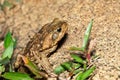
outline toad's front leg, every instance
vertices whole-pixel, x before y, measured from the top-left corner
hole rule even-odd
[[[48,59],[45,54],[41,54],[41,63],[40,63],[43,69],[48,73],[54,72],[53,71],[53,69]]]
[[[37,60],[34,62],[38,62],[37,63],[38,68],[41,68],[41,66],[43,70],[47,72],[49,76],[53,77],[57,77],[57,75],[53,73],[53,68],[50,63],[47,56],[45,56],[47,55],[43,53],[39,54],[37,53],[39,52],[35,51],[33,52],[34,58]]]

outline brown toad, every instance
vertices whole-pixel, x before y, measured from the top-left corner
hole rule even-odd
[[[64,36],[66,33],[68,26],[67,28],[67,23],[65,21],[61,21],[58,19],[54,19],[53,22],[47,24],[42,27],[40,31],[33,36],[33,37],[28,43],[22,54],[27,57],[40,68],[42,67],[47,73],[49,73],[53,72],[53,70],[48,60],[47,55],[48,55],[52,52],[56,50],[58,43]]]

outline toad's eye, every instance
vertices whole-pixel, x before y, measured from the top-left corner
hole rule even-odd
[[[57,32],[61,32],[61,28],[57,28]]]

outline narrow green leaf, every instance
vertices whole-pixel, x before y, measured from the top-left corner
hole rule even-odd
[[[84,49],[82,48],[76,47],[72,46],[74,47],[70,47],[70,50],[80,51],[84,52]]]
[[[78,56],[74,54],[71,54],[71,56],[75,61],[79,63],[84,64],[87,62]]]
[[[16,40],[12,38],[12,36],[10,32],[8,32],[5,37],[4,41],[4,45],[5,49],[1,57],[3,59],[7,57],[10,59],[13,53],[13,50],[16,44]]]
[[[11,43],[12,42],[13,42],[11,33],[9,32],[8,32],[5,37],[4,42],[4,48],[6,49]]]
[[[70,62],[65,62],[61,64],[62,68],[63,66],[65,70],[73,71],[72,70],[72,63]]]
[[[93,18],[90,23],[89,23],[86,31],[84,36],[83,43],[82,47],[85,52],[87,46],[90,35],[92,27],[93,22]]]
[[[6,79],[15,80],[35,80],[31,78],[31,76],[30,78],[28,74],[21,73],[17,72],[7,72],[3,74],[2,77]]]
[[[10,59],[13,53],[14,45],[14,43],[12,41],[9,46],[6,48],[1,57],[2,57],[2,59],[6,58],[7,57]]]
[[[83,75],[83,71],[80,71],[77,76],[75,80],[82,80],[81,77]]]
[[[61,65],[59,66],[54,69],[54,73],[59,75],[61,73],[65,71],[65,70]]]
[[[95,66],[94,66],[84,72],[82,73],[78,73],[78,77],[77,75],[76,80],[86,80],[91,74],[91,72],[92,74],[95,69]]]

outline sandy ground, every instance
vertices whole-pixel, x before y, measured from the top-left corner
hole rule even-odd
[[[68,50],[67,51],[66,47],[74,46],[78,46],[81,47],[82,42],[84,33],[88,23],[89,23],[91,19],[94,19],[94,22],[91,34],[91,39],[96,39],[96,48],[95,46],[96,51],[95,55],[99,55],[99,58],[94,61],[95,66],[96,64],[97,70],[96,68],[96,73],[92,80],[120,80],[120,29],[120,0],[24,0],[20,3],[13,3],[17,6],[11,10],[7,9],[6,8],[5,13],[2,11],[0,11],[0,31],[4,26],[8,26],[11,32],[12,31],[13,32],[13,36],[18,39],[18,43],[17,47],[18,51],[19,51],[25,47],[27,42],[31,39],[28,37],[31,37],[45,24],[52,21],[55,18],[59,18],[62,20],[66,20],[66,21],[69,25],[68,36],[66,40],[59,50],[58,48],[56,53],[52,55],[51,54],[50,61],[52,65],[53,63],[53,67],[60,64],[60,63],[65,61],[68,60],[67,55],[69,55]],[[4,0],[0,0],[1,2]]]

